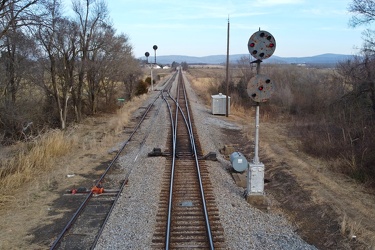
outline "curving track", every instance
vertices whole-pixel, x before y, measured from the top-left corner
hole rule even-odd
[[[171,97],[170,93],[163,95],[169,107],[171,120],[171,130],[169,134],[169,147],[171,152],[164,175],[163,186],[161,193],[156,228],[153,238],[153,247],[156,249],[174,249],[178,248],[189,249],[195,249],[199,248],[206,249],[225,248],[223,231],[216,206],[211,184],[208,175],[208,171],[204,161],[199,159],[202,154],[199,142],[196,135],[190,108],[184,84],[182,72],[180,70],[179,75],[176,98]]]
[[[224,234],[220,221],[207,168],[205,161],[200,159],[202,152],[195,130],[188,99],[185,89],[183,73],[179,70],[164,84],[162,89],[155,99],[145,110],[142,116],[130,135],[97,182],[97,186],[105,182],[105,186],[113,190],[98,196],[89,190],[83,197],[82,203],[54,242],[50,249],[94,249],[105,225],[131,173],[130,170],[120,183],[112,181],[109,176],[121,175],[121,170],[116,167],[116,162],[120,155],[124,153],[125,148],[135,135],[145,119],[154,119],[158,114],[163,102],[159,102],[156,107],[155,103],[158,98],[163,98],[164,102],[168,107],[170,119],[170,128],[168,141],[169,155],[167,152],[167,164],[165,168],[155,231],[153,237],[153,249],[174,249],[178,248],[189,249],[225,249]],[[176,93],[173,98],[171,89],[177,89]],[[172,85],[178,76],[177,87]],[[149,134],[146,134],[141,142],[143,144]]]

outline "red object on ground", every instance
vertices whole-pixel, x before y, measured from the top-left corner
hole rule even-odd
[[[91,190],[93,194],[102,194],[104,192],[104,188],[100,187],[94,186]]]

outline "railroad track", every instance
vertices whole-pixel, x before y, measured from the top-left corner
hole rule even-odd
[[[94,249],[105,225],[126,183],[131,169],[120,183],[112,180],[109,176],[124,175],[116,165],[117,160],[140,127],[145,119],[157,116],[163,101],[159,102],[155,109],[155,103],[161,96],[170,109],[171,129],[169,135],[170,153],[168,157],[168,163],[163,179],[163,185],[157,218],[157,224],[153,238],[153,248],[173,249],[177,248],[194,249],[198,248],[209,249],[224,249],[225,245],[223,231],[216,206],[211,184],[209,179],[207,167],[204,161],[199,159],[202,153],[196,134],[189,108],[181,71],[179,71],[178,79],[177,94],[175,98],[171,96],[170,92],[177,73],[167,81],[154,101],[146,108],[135,127],[95,185],[99,187],[104,182],[107,191],[97,196],[93,190],[86,190],[76,197],[81,197],[82,201],[77,210],[54,242],[50,249]],[[142,140],[136,139],[144,143],[148,135],[146,134]]]
[[[185,88],[182,72],[180,70],[179,75],[176,98],[171,97],[171,93],[162,94],[170,109],[171,127],[168,139],[169,143],[168,147],[171,153],[168,159],[166,169],[164,173],[157,218],[157,223],[153,239],[153,249],[175,249],[179,248],[188,249],[224,249],[225,245],[223,231],[219,216],[219,212],[216,206],[213,190],[208,174],[207,166],[204,160],[199,159],[202,155],[202,151],[197,136],[193,122]]]
[[[161,100],[155,109],[155,103],[162,95],[165,89],[170,89],[177,73],[176,73],[164,83],[160,92],[150,105],[146,107],[136,126],[132,129],[128,138],[122,145],[115,156],[108,165],[103,173],[97,180],[95,186],[99,189],[78,190],[78,193],[71,196],[78,205],[78,208],[57,237],[49,249],[78,249],[94,249],[105,225],[120,195],[126,184],[131,171],[129,171],[121,182],[112,180],[110,176],[119,175],[123,174],[120,168],[116,166],[116,161],[124,151],[126,147],[135,135],[144,121],[148,118],[157,116],[160,108],[163,102]],[[147,133],[141,141],[140,148],[145,141],[148,135]],[[104,193],[100,193],[100,189],[104,183],[105,185]]]

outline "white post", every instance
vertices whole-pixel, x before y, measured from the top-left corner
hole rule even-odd
[[[247,197],[255,195],[263,195],[264,193],[264,168],[265,170],[264,164],[259,161],[259,104],[258,102],[256,107],[255,132],[255,149],[253,161],[249,163],[248,167],[247,190]]]
[[[151,63],[151,90],[153,91],[154,90],[153,87],[153,73],[152,68],[153,70],[153,66]]]
[[[267,207],[267,201],[264,196],[264,172],[265,168],[263,163],[260,162],[259,157],[259,128],[260,104],[258,101],[256,106],[255,127],[255,149],[253,161],[248,164],[247,188],[247,201],[256,206],[263,207],[265,204]],[[257,74],[261,73],[260,72],[260,62],[257,63]]]
[[[255,149],[253,162],[257,164],[258,162],[259,164],[259,153],[258,155],[259,149],[259,103],[257,103],[256,108],[255,131]]]

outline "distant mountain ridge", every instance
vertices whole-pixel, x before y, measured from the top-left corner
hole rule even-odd
[[[308,57],[285,57],[273,56],[265,60],[264,59],[264,63],[292,64],[337,64],[338,62],[345,61],[354,57],[353,55],[326,53],[328,54],[324,54]],[[179,55],[169,55],[167,56],[157,56],[156,58],[158,64],[170,64],[173,62],[182,63],[180,62],[185,62],[189,64],[225,64],[226,60],[226,55],[215,55],[200,57],[189,56]],[[231,63],[235,63],[239,60],[244,57],[250,57],[250,54],[236,54],[228,56]],[[153,62],[155,59],[150,57],[149,60]]]

